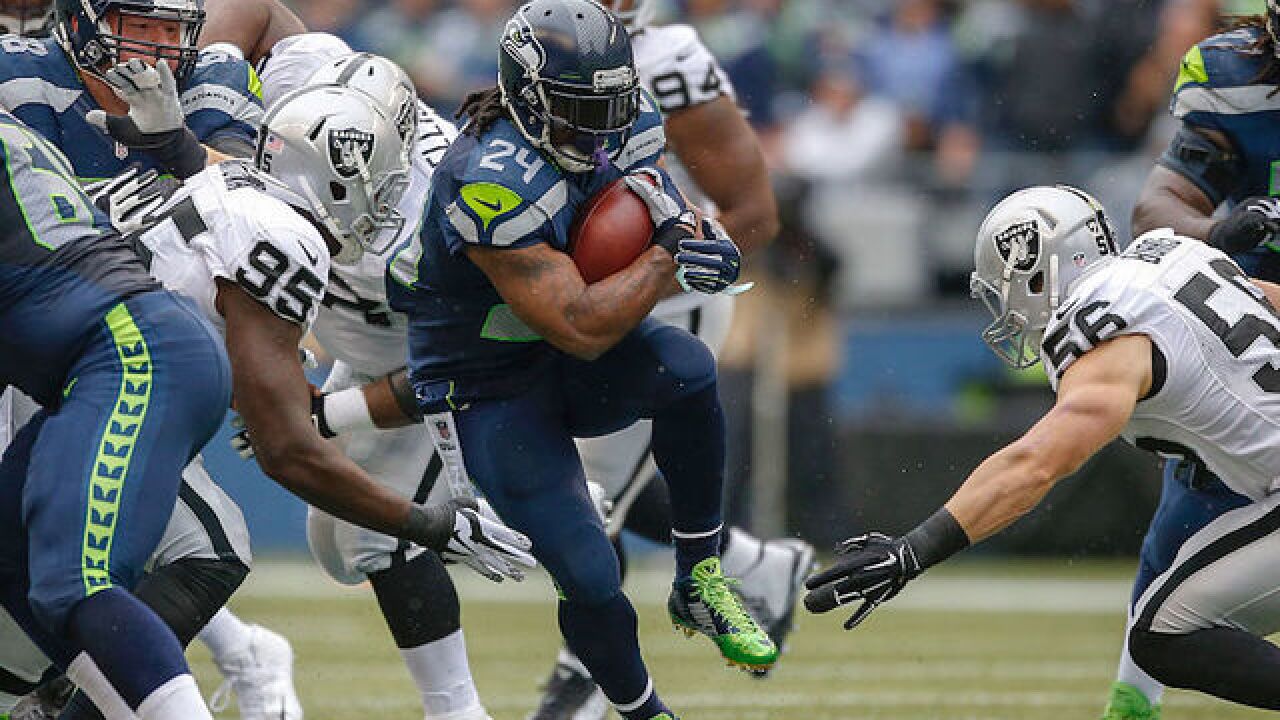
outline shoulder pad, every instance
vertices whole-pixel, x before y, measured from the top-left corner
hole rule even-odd
[[[60,48],[49,39],[43,40],[3,34],[0,38],[0,104],[12,111],[25,104],[46,105],[57,113],[63,112],[80,97],[84,90],[83,85],[75,75]]]
[[[227,275],[281,318],[309,328],[319,309],[326,285],[330,266],[330,256],[323,240],[315,229],[280,202],[258,195],[263,200],[275,206],[261,216],[256,212],[253,219],[256,232],[247,238],[239,239],[239,247],[220,248]]]
[[[634,124],[627,142],[615,163],[624,173],[638,167],[655,163],[665,150],[666,140],[662,116],[654,99],[645,89],[641,90],[641,111]]]
[[[647,28],[635,43],[637,69],[645,85],[652,90],[664,115],[714,100],[723,95],[734,96],[732,86],[726,73],[715,58],[702,42],[693,27],[684,24]]]
[[[188,126],[199,139],[207,144],[215,140],[238,140],[252,147],[263,113],[260,97],[261,87],[256,74],[246,61],[223,54],[205,51],[200,54],[200,61],[180,89],[180,98]]]
[[[503,121],[499,121],[467,150],[467,157],[456,165],[447,162],[447,167],[457,170],[446,184],[436,183],[436,192],[450,185],[453,189],[453,199],[440,198],[449,226],[464,243],[506,247],[522,247],[541,241],[540,231],[568,204],[568,185],[558,170]]]

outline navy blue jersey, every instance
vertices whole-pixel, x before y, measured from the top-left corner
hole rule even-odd
[[[69,365],[78,358],[86,334],[96,332],[104,316],[124,298],[159,287],[146,272],[134,251],[111,230],[106,218],[96,211],[71,174],[69,162],[56,148],[6,113],[0,112],[0,157],[7,171],[0,176],[0,382],[15,385],[45,406],[57,403]]]
[[[85,120],[87,111],[100,108],[87,91],[76,68],[53,38],[37,39],[6,35],[0,37],[0,105],[63,150],[70,158],[76,175],[82,182],[114,176],[136,162],[146,169],[158,166],[145,152],[128,149]],[[243,60],[219,51],[202,51],[194,70],[178,84],[187,125],[201,142],[216,148],[228,146],[251,150],[262,115],[260,84],[251,67]]]
[[[647,94],[629,140],[615,162],[588,174],[566,173],[529,143],[507,119],[499,119],[480,136],[462,135],[452,145],[433,176],[430,198],[418,234],[391,259],[388,284],[388,297],[393,308],[409,315],[409,363],[416,383],[438,383],[441,403],[504,395],[525,386],[552,349],[510,310],[487,277],[462,252],[469,245],[517,249],[543,243],[565,251],[570,227],[578,207],[592,195],[631,169],[655,165],[666,143],[660,114]]]

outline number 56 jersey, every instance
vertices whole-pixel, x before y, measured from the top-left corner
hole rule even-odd
[[[1146,397],[1140,400],[1122,436],[1142,449],[1197,458],[1234,491],[1257,500],[1280,488],[1280,319],[1263,294],[1226,255],[1196,240],[1176,236],[1167,230],[1157,230],[1137,238],[1120,256],[1080,280],[1051,319],[1045,334],[1042,358],[1055,391],[1064,371],[1078,358],[1106,340],[1122,335],[1143,334],[1152,341],[1152,386]]]
[[[315,318],[325,289],[330,263],[329,250],[317,229],[271,192],[278,183],[242,161],[228,161],[209,167],[187,180],[157,213],[159,221],[137,237],[139,251],[153,276],[171,291],[191,298],[219,331],[225,334],[225,321],[216,307],[216,277],[233,281],[278,316],[308,329]]]

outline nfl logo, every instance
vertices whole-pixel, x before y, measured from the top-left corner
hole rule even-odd
[[[118,141],[114,143],[114,153],[117,158],[122,160],[127,158],[129,154],[129,148]]]
[[[450,433],[448,423],[442,420],[437,420],[435,423],[436,429],[441,439],[446,440],[450,440]]]
[[[278,152],[283,149],[283,141],[277,136],[273,134],[269,136],[265,145],[265,149],[269,152]]]

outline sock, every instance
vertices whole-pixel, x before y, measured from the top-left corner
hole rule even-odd
[[[129,706],[103,674],[87,653],[81,652],[67,667],[67,677],[80,688],[73,700],[78,697],[81,703],[102,718],[94,704],[100,705],[113,719],[130,720],[136,717]],[[71,705],[59,715],[59,720],[67,718]]]
[[[469,667],[465,642],[462,630],[458,630],[446,637],[414,648],[401,648],[401,655],[421,695],[426,719],[445,716],[479,708],[481,704]]]
[[[235,657],[248,651],[251,643],[250,627],[224,607],[217,611],[197,636],[209,649],[214,657],[224,659]]]
[[[651,679],[645,689],[644,693],[635,700],[628,703],[615,703],[615,708],[625,720],[649,720],[662,713],[670,713],[669,709],[661,701],[654,690]]]
[[[174,678],[156,690],[142,702],[137,711],[138,720],[194,720],[211,719],[211,715],[201,696],[194,678],[190,674],[185,674]]]
[[[673,530],[672,533],[675,545],[676,569],[676,579],[681,580],[690,577],[694,566],[706,559],[717,555],[721,542],[720,538],[722,527],[716,527],[715,529],[704,533],[686,535]]]
[[[190,674],[180,645],[172,632],[157,615],[126,591],[115,587],[102,590],[78,603],[68,616],[68,635],[75,646],[82,648],[119,696],[132,708],[136,708],[157,689],[178,676]]]
[[[1142,693],[1153,706],[1161,702],[1165,686],[1140,668],[1134,661],[1129,650],[1129,639],[1127,632],[1118,666],[1116,676],[1117,681],[1127,683]]]
[[[561,600],[558,610],[560,628],[570,650],[577,656],[604,693],[626,718],[648,719],[662,710],[642,716],[638,714],[653,703],[662,704],[652,689],[652,684],[640,653],[637,635],[637,617],[631,604],[621,592],[603,603],[594,606]],[[621,709],[636,703],[634,710]]]
[[[623,527],[628,530],[656,543],[667,545],[671,544],[672,512],[669,491],[665,479],[658,473],[647,481],[633,501],[627,511]]]
[[[714,383],[707,387],[668,405],[654,416],[652,444],[654,457],[667,483],[670,494],[672,513],[672,533],[677,542],[677,557],[683,552],[680,540],[711,533],[717,535],[722,523],[722,498],[725,458],[725,436],[724,419]],[[705,556],[714,555],[718,549],[718,536],[715,544]]]
[[[733,527],[723,534],[723,541],[720,548],[721,563],[724,574],[731,577],[741,577],[759,560],[763,550],[761,541],[753,536],[738,528]]]

